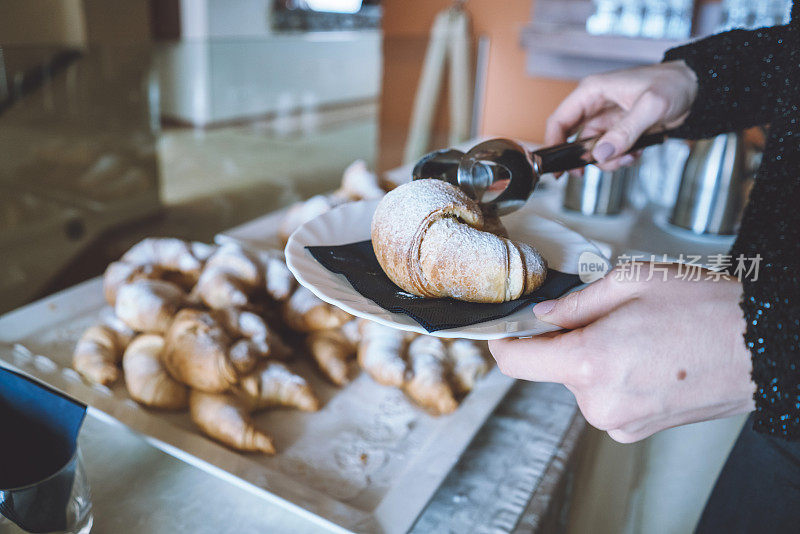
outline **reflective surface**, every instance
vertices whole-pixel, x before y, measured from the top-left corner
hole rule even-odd
[[[616,171],[605,171],[593,165],[586,166],[583,173],[569,172],[563,204],[564,208],[586,215],[615,215],[623,210],[626,187],[630,176],[634,171],[629,168],[623,168]]]
[[[25,303],[98,274],[132,244],[148,235],[168,235],[208,241],[218,232],[301,199],[334,189],[347,165],[360,158],[373,168],[376,160],[378,86],[380,77],[380,34],[374,31],[279,35],[262,39],[225,39],[133,46],[92,46],[79,50],[39,46],[0,47],[0,204],[0,312],[11,310]]]
[[[670,217],[670,223],[698,234],[734,235],[738,228],[746,198],[748,180],[745,156],[745,148],[741,136],[735,133],[720,135],[711,139],[697,141],[691,151],[683,171],[678,197]]]

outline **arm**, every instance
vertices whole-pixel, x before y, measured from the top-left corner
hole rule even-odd
[[[768,123],[779,113],[780,96],[785,89],[787,64],[791,61],[789,56],[795,40],[788,25],[754,30],[735,30],[715,35],[690,44],[669,50],[665,55],[664,61],[682,60],[695,72],[698,84],[697,96],[685,121],[669,134],[674,137],[703,138]]]

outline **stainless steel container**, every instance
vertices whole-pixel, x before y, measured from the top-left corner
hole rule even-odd
[[[670,216],[669,223],[699,234],[733,235],[737,231],[747,194],[749,175],[746,164],[745,149],[741,136],[735,133],[728,133],[710,139],[698,141],[692,149],[684,167],[677,199]]]
[[[632,168],[623,168],[613,172],[605,171],[593,165],[589,165],[584,168],[582,174],[574,172],[569,173],[563,201],[563,207],[568,210],[580,212],[585,215],[612,215],[620,213],[623,209],[627,181],[630,173],[635,172]]]

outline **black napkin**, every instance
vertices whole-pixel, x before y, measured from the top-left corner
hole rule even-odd
[[[73,485],[75,464],[73,460],[77,447],[77,438],[87,407],[42,384],[6,368],[0,367],[0,466],[0,513],[26,531],[35,533],[66,530],[66,511]]]
[[[390,312],[408,315],[429,332],[463,327],[508,316],[526,305],[560,297],[569,290],[581,284],[578,276],[549,268],[544,284],[531,294],[516,300],[502,303],[472,303],[449,298],[424,298],[412,295],[402,290],[387,277],[374,254],[372,244],[370,240],[338,246],[312,246],[306,247],[315,259],[330,271],[344,276],[357,292]]]

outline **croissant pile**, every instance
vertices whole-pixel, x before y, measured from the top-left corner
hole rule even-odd
[[[90,382],[110,386],[122,379],[131,398],[149,408],[169,410],[188,409],[193,421],[207,435],[238,450],[273,454],[276,450],[269,435],[254,426],[251,416],[255,411],[277,407],[313,411],[319,409],[319,401],[308,382],[282,362],[292,355],[292,351],[275,328],[265,320],[266,311],[292,296],[296,283],[282,260],[279,251],[254,253],[234,244],[212,246],[170,238],[148,238],[133,247],[118,260],[109,265],[103,278],[104,296],[115,312],[112,317],[86,330],[75,347],[72,366]]]
[[[252,416],[262,410],[281,408],[313,412],[320,408],[320,401],[307,380],[291,368],[293,355],[306,354],[329,382],[344,387],[359,367],[379,384],[402,389],[410,399],[434,414],[450,413],[489,368],[484,346],[468,340],[447,340],[402,332],[354,317],[321,300],[297,283],[283,261],[282,251],[252,251],[235,244],[209,245],[172,238],[146,238],[108,266],[103,278],[104,297],[114,313],[85,331],[74,349],[73,366],[88,382],[109,386],[123,382],[131,398],[150,409],[187,410],[196,426],[208,436],[238,451],[275,454],[275,446],[269,434],[255,425]],[[348,167],[341,187],[327,205],[384,195],[375,175],[369,172],[362,161]],[[320,201],[313,198],[289,209],[280,230],[287,238],[297,223],[319,209]]]

